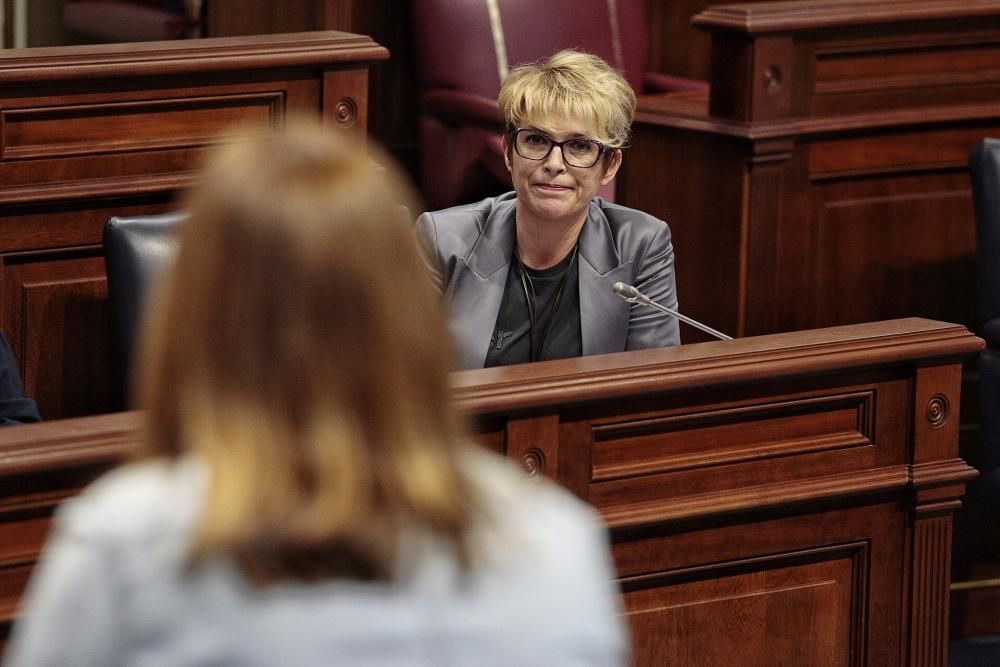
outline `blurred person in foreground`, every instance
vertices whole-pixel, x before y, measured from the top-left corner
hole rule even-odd
[[[449,398],[449,355],[439,302],[420,257],[413,227],[399,205],[418,210],[409,186],[385,156],[375,151],[381,170],[348,137],[299,121],[280,134],[228,144],[214,155],[185,204],[191,215],[182,228],[179,251],[147,323],[138,384],[147,425],[138,459],[110,473],[61,507],[13,633],[8,667],[239,665],[243,666],[382,665],[616,665],[629,659],[604,529],[593,510],[552,483],[533,481],[509,463],[467,441]]]
[[[466,369],[677,345],[680,341],[678,321],[647,306],[625,302],[611,290],[616,282],[628,283],[664,306],[677,309],[673,249],[668,224],[645,213],[608,202],[597,195],[601,186],[611,183],[620,168],[636,105],[635,94],[623,77],[598,56],[566,49],[542,61],[514,68],[503,82],[497,101],[503,121],[505,159],[515,191],[472,204],[424,214],[417,220],[430,256],[431,270],[448,306],[449,327],[458,347],[459,364]]]

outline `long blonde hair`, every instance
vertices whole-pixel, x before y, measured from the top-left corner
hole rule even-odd
[[[143,454],[174,457],[191,452],[207,463],[211,478],[192,559],[220,553],[231,557],[250,580],[262,584],[285,578],[308,580],[337,576],[373,579],[392,578],[402,531],[422,527],[451,543],[463,564],[469,561],[468,537],[475,496],[456,459],[464,437],[449,401],[448,376],[451,360],[440,302],[419,255],[415,232],[407,212],[421,210],[410,186],[390,158],[373,147],[368,150],[339,132],[299,119],[279,133],[230,143],[213,154],[185,205],[191,217],[183,224],[175,263],[149,319],[137,386],[149,419]]]

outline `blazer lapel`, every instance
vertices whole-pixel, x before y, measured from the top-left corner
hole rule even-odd
[[[497,204],[484,223],[482,233],[467,256],[457,266],[445,301],[451,304],[452,315],[449,319],[452,338],[457,341],[460,367],[464,369],[483,368],[490,341],[502,301],[515,239],[514,214],[514,201]]]
[[[632,270],[632,260],[621,263],[606,217],[596,204],[591,204],[587,220],[582,228],[579,243],[579,280],[581,319],[582,354],[586,356],[623,351],[626,344],[630,309],[630,304],[615,294],[612,287],[618,281],[629,282]]]

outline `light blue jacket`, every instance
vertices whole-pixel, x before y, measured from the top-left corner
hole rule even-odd
[[[628,664],[626,635],[604,527],[593,509],[551,482],[534,480],[495,455],[469,447],[467,469],[482,495],[490,521],[476,528],[476,548],[482,559],[467,577],[462,575],[450,548],[413,533],[403,546],[398,580],[381,583],[340,580],[312,583],[279,583],[263,589],[250,586],[230,563],[219,560],[188,569],[187,558],[205,493],[208,472],[192,458],[173,464],[161,460],[129,465],[106,476],[59,509],[54,532],[33,575],[4,667],[189,667],[200,666],[279,667],[494,667],[611,667]]]

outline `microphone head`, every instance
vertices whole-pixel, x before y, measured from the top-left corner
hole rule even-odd
[[[631,302],[638,298],[640,293],[634,286],[626,284],[622,282],[616,282],[612,288],[616,294],[626,300]]]

